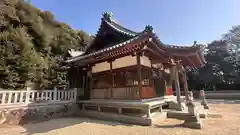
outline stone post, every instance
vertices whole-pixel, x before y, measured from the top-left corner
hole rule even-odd
[[[27,87],[26,94],[25,103],[28,104],[30,99],[30,92],[31,88],[29,87]]]
[[[195,104],[193,102],[193,95],[192,91],[188,91],[188,99],[186,104],[188,108],[188,113],[194,116],[195,114]]]
[[[188,109],[188,113],[193,116],[197,115],[196,114],[195,105],[192,101],[189,101],[187,104]]]
[[[194,98],[193,97],[193,92],[192,91],[188,91],[187,95],[188,93],[188,100],[187,101],[193,102]]]
[[[57,101],[58,93],[57,89],[58,88],[54,87],[53,97],[53,101]]]
[[[74,101],[78,101],[77,100],[78,93],[77,95],[78,92],[78,89],[76,88],[74,88]]]
[[[148,106],[147,111],[147,118],[150,118],[150,114],[151,114],[150,110],[150,106]]]
[[[205,95],[205,94],[204,90],[200,90],[200,92],[201,104],[204,108],[205,109],[209,109],[209,107],[206,100]]]
[[[98,112],[101,112],[101,109],[99,104],[97,107],[98,108]]]
[[[118,114],[122,114],[122,108],[119,107],[118,110]]]
[[[162,109],[162,105],[159,105],[159,112],[163,112]]]
[[[201,123],[199,115],[197,115],[195,105],[193,101],[193,97],[190,95],[192,95],[191,93],[193,92],[189,92],[189,101],[188,99],[186,106],[187,104],[188,110],[188,114],[189,114],[185,121],[184,121],[183,125],[190,128],[201,129],[202,127],[202,123]]]
[[[85,111],[85,104],[82,104],[82,110]]]

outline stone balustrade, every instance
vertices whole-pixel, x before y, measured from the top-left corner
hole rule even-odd
[[[54,89],[56,90],[20,90],[16,91],[12,90],[0,90],[0,124],[17,124],[26,123],[34,121],[39,121],[51,118],[60,117],[74,114],[75,113],[77,108],[76,103],[77,95],[77,91],[76,89],[70,90],[58,90]]]
[[[16,90],[18,91],[12,90],[0,90],[0,109],[4,104],[4,106],[7,105],[26,104],[36,103],[47,102],[65,101],[69,101],[76,100],[77,96],[76,90],[75,89],[73,90]]]

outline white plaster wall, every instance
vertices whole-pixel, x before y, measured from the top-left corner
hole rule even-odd
[[[136,56],[124,56],[126,57],[119,58],[114,61],[113,60],[112,67],[114,69],[125,67],[136,65],[137,65],[137,60]]]
[[[149,67],[151,67],[151,62],[147,56],[141,56],[140,59],[141,61],[141,65]]]
[[[106,62],[102,62],[100,63],[94,64],[96,65],[92,67],[92,73],[95,73],[105,71],[110,70],[110,63]]]

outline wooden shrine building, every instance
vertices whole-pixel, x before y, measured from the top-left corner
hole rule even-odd
[[[139,100],[173,95],[173,89],[175,90],[178,96],[178,100],[180,100],[180,83],[183,88],[186,95],[188,90],[186,72],[186,68],[195,68],[204,65],[205,61],[202,52],[202,45],[195,44],[192,46],[182,46],[166,45],[161,42],[155,33],[153,33],[153,29],[150,25],[146,26],[144,30],[140,32],[135,32],[126,28],[125,28],[112,19],[111,13],[104,13],[102,18],[100,27],[92,43],[88,46],[83,54],[78,56],[73,57],[67,60],[66,63],[71,66],[69,73],[70,88],[85,88],[82,92],[82,97],[84,100],[89,99],[100,99],[135,100]]]

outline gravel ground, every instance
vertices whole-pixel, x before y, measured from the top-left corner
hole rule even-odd
[[[152,126],[142,126],[122,124],[114,122],[110,122],[106,121],[96,120],[85,118],[68,118],[56,119],[44,122],[32,124],[28,124],[23,126],[16,126],[0,127],[0,135],[119,135],[179,135],[240,135],[240,104],[210,104],[211,110],[210,112],[214,114],[222,114],[220,115],[212,115],[211,117],[202,120],[203,124],[203,130],[197,130],[185,128],[180,125],[184,122],[179,120],[169,119],[165,120],[165,122],[161,123],[156,123]]]

